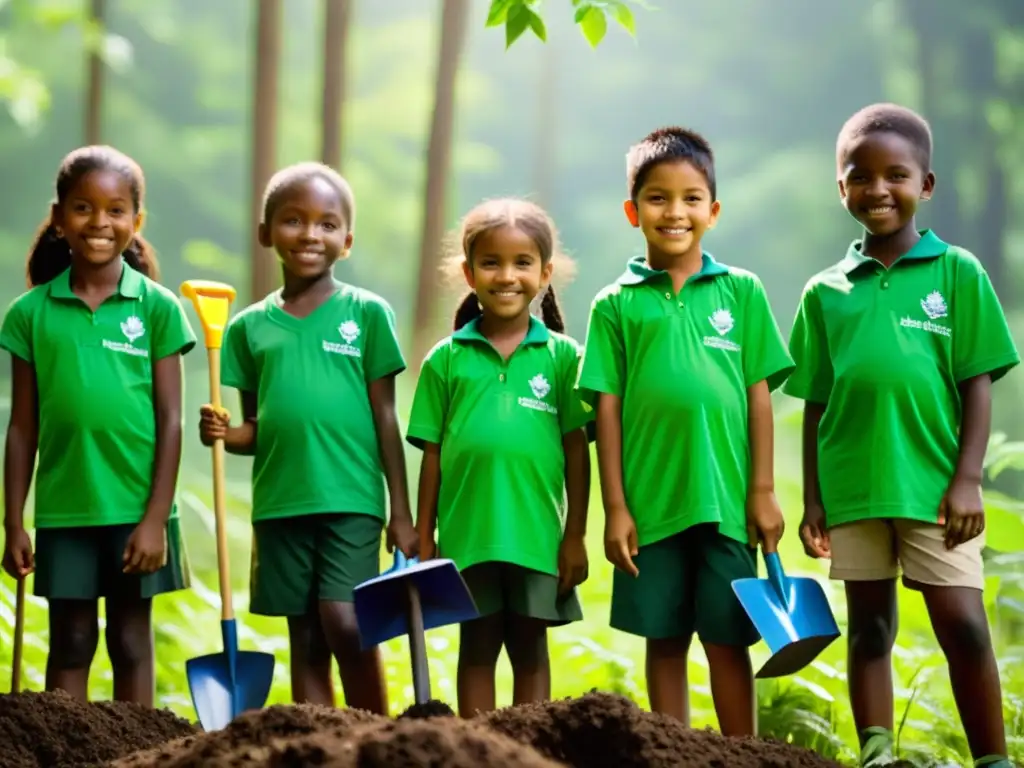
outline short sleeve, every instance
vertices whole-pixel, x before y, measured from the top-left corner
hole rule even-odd
[[[246,392],[257,392],[259,380],[257,365],[249,344],[245,319],[246,315],[237,315],[229,323],[223,338],[221,365],[221,383],[225,386],[230,387]]]
[[[155,303],[150,312],[150,317],[153,328],[152,352],[154,362],[174,354],[186,354],[196,346],[197,338],[177,297],[169,293],[159,292],[155,294]]]
[[[367,340],[364,350],[365,357],[363,363],[366,381],[371,382],[389,375],[398,374],[405,370],[406,364],[398,340],[395,314],[388,303],[379,300],[367,302],[366,307]]]
[[[584,427],[595,418],[593,410],[581,397],[576,385],[582,358],[582,351],[576,341],[569,340],[559,346],[559,358],[557,362],[559,380],[558,405],[561,433],[565,434]]]
[[[758,278],[754,277],[749,288],[745,310],[742,350],[745,386],[749,387],[766,379],[771,392],[776,390],[794,370],[794,363],[787,348],[762,283]]]
[[[422,449],[426,443],[441,444],[449,407],[448,384],[451,350],[450,343],[444,343],[435,348],[425,359],[416,385],[407,434],[407,440],[411,445]]]
[[[0,347],[6,350],[13,355],[31,364],[34,360],[32,338],[32,314],[26,300],[27,293],[11,302],[0,327]]]
[[[577,388],[584,403],[591,408],[595,407],[598,395],[603,393],[622,397],[625,387],[625,347],[621,326],[611,296],[599,296],[592,304],[588,325],[582,362],[580,366]]]
[[[804,290],[791,333],[789,346],[791,355],[795,363],[795,368],[783,387],[783,392],[793,397],[824,405],[828,403],[834,381],[834,374],[828,348],[826,330],[820,306],[820,298],[814,288],[810,286]]]
[[[957,383],[984,374],[989,374],[993,382],[1001,378],[1021,361],[1002,308],[987,273],[975,260],[960,263],[953,303],[953,375]]]

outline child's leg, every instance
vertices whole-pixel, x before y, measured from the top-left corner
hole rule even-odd
[[[513,671],[514,683],[513,704],[550,700],[551,694],[551,677],[548,650],[548,628],[582,620],[582,610],[575,590],[566,595],[559,595],[558,577],[503,562],[495,565],[502,571],[505,622],[504,643]]]
[[[100,550],[94,528],[41,528],[36,530],[34,594],[47,599],[49,604],[49,650],[46,669],[46,691],[61,689],[82,700],[87,700],[89,671],[99,640],[98,605],[101,589],[99,574]]]
[[[134,529],[133,525],[103,527],[99,533],[106,545],[101,566],[101,590],[106,599],[107,622],[105,636],[113,674],[114,700],[129,701],[152,707],[155,695],[154,648],[151,618],[153,597],[187,588],[189,584],[187,560],[180,534],[179,520],[175,517],[167,524],[167,558],[164,566],[152,574],[130,575],[123,573],[123,554]]]
[[[326,639],[320,618],[318,605],[310,608],[304,616],[288,616],[291,686],[292,699],[294,703],[309,703],[335,707],[335,695],[332,677],[332,655]]]
[[[352,513],[313,515],[316,556],[314,570],[320,619],[327,643],[338,664],[347,706],[382,714],[388,713],[386,689],[379,649],[362,650],[353,600],[354,589],[361,583],[378,575],[380,571],[380,547],[384,521],[373,516]]]
[[[749,649],[760,637],[732,589],[732,582],[737,579],[757,577],[756,552],[745,544],[720,534],[716,526],[700,525],[688,532],[689,557],[699,562],[696,578],[694,624],[708,659],[712,697],[721,732],[727,736],[756,735],[757,702]]]
[[[906,587],[922,591],[938,642],[944,653],[949,667],[951,686],[972,755],[976,759],[1007,754],[1000,681],[983,600],[983,560],[984,534],[949,551],[945,550],[942,527],[900,521],[897,526]]]
[[[871,734],[867,729],[892,731],[894,715],[891,653],[898,627],[898,619],[895,581],[898,571],[895,536],[890,520],[865,520],[839,526],[830,530],[831,554],[830,578],[844,581],[848,615],[847,641],[848,651],[848,687],[855,724],[862,748]]]
[[[688,687],[686,669],[687,655],[694,628],[694,586],[696,570],[694,561],[687,556],[686,531],[662,540],[642,546],[634,560],[639,572],[636,578],[618,570],[614,570],[610,625],[616,629],[647,639],[646,679],[651,710],[672,716],[689,724]]]
[[[460,625],[459,655],[457,677],[457,692],[459,716],[463,718],[471,718],[479,712],[488,712],[496,709],[495,675],[497,662],[504,639],[504,617],[502,613],[493,613]]]

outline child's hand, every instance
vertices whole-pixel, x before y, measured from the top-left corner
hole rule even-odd
[[[973,480],[968,480],[955,476],[940,504],[938,523],[945,525],[945,547],[950,550],[978,536],[984,531],[985,525],[984,508],[981,483]]]
[[[585,582],[588,577],[588,559],[583,536],[569,536],[562,539],[558,555],[559,590],[560,594],[567,594],[574,588]]]
[[[145,519],[136,526],[129,539],[123,555],[124,573],[148,574],[159,570],[166,562],[166,552],[167,546],[165,526],[156,522]]]
[[[785,524],[784,517],[777,500],[774,491],[753,491],[748,494],[746,511],[747,521],[748,542],[751,547],[756,547],[760,539],[762,548],[765,553],[777,552],[778,544],[784,532]]]
[[[807,505],[799,528],[800,536],[805,552],[809,557],[829,559],[831,555],[829,535],[825,526],[825,516],[823,508],[819,505]]]
[[[34,557],[31,539],[27,531],[23,527],[7,532],[4,552],[2,560],[2,567],[10,575],[18,581],[34,571]]]
[[[218,439],[225,439],[230,423],[230,413],[224,408],[217,409],[209,403],[200,407],[200,421],[199,426],[201,443],[208,448]]]
[[[420,537],[408,515],[397,516],[393,514],[387,528],[386,540],[387,552],[393,552],[396,547],[408,558],[416,557],[419,549]]]
[[[606,558],[617,568],[635,577],[640,573],[632,558],[638,554],[637,533],[635,523],[630,512],[626,508],[618,510],[609,510],[606,515],[605,536],[605,550]]]

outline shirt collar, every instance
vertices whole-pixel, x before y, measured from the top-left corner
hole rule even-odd
[[[919,230],[920,238],[909,251],[897,260],[924,260],[936,258],[947,251],[948,245],[944,242],[931,230]],[[840,263],[841,270],[848,275],[866,263],[875,263],[874,259],[862,253],[863,240],[855,240],[850,245],[845,256]]]
[[[541,320],[531,315],[527,332],[521,344],[526,345],[547,343],[550,337],[550,332]],[[461,341],[480,341],[490,344],[489,340],[479,331],[479,317],[472,320],[452,334],[452,338]]]
[[[122,266],[122,273],[119,279],[117,291],[123,298],[137,299],[141,297],[144,276],[125,262]],[[71,288],[70,281],[70,267],[49,283],[49,292],[52,297],[63,299],[77,299]]]
[[[644,256],[638,256],[630,259],[627,264],[627,269],[616,281],[622,285],[637,285],[657,277],[667,275],[665,271],[651,268]],[[709,252],[703,251],[701,269],[689,279],[694,280],[709,278],[729,273],[728,267],[715,260]]]

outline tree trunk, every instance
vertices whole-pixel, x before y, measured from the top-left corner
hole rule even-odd
[[[323,44],[323,80],[321,158],[323,163],[340,171],[343,145],[342,138],[342,107],[344,103],[346,78],[345,56],[354,0],[325,0],[325,34]]]
[[[446,208],[446,193],[454,129],[456,80],[469,13],[469,0],[444,0],[434,102],[427,156],[427,167],[419,269],[414,317],[412,370],[418,372],[422,359],[434,341],[433,334],[438,288],[439,253],[443,238]]]
[[[257,25],[253,55],[254,77],[252,124],[253,130],[251,169],[251,301],[257,301],[277,287],[280,277],[274,256],[258,242],[256,224],[262,220],[262,199],[265,187],[274,171],[276,149],[277,73],[280,54],[280,40],[281,0],[259,0],[257,8]]]
[[[94,145],[101,143],[104,66],[102,54],[103,37],[102,32],[105,28],[106,18],[106,0],[91,0],[90,13],[90,22],[96,24],[101,31],[97,45],[88,54],[88,74],[84,130],[85,144]]]
[[[550,26],[548,42],[543,47],[539,69],[540,78],[537,87],[537,106],[534,166],[534,187],[537,203],[548,208],[554,204],[558,138],[557,129],[558,97],[557,89],[558,79],[558,46],[551,38]]]

